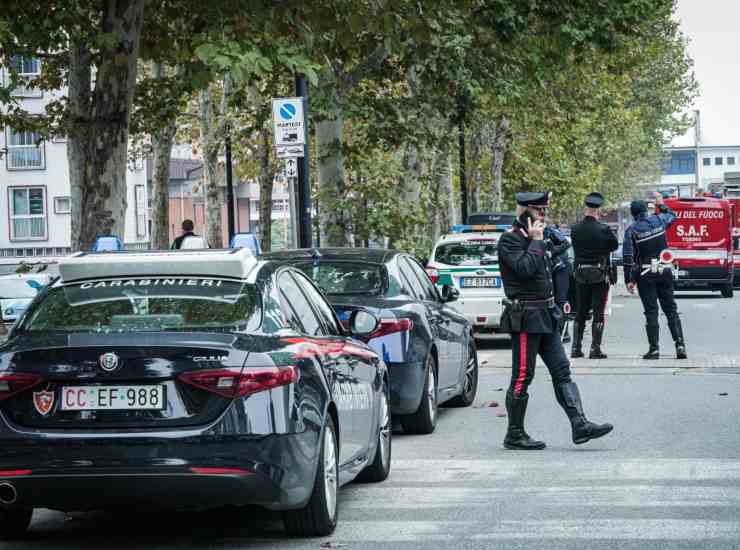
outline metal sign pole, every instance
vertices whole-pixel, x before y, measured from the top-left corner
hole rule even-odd
[[[298,222],[296,198],[296,178],[292,177],[287,177],[288,183],[290,214],[290,234],[288,237],[289,248],[296,248],[298,245]]]
[[[296,96],[302,98],[303,105],[304,127],[304,134],[305,138],[303,147],[304,153],[302,157],[298,159],[298,169],[297,192],[298,212],[299,216],[297,220],[299,228],[298,233],[298,246],[301,248],[309,248],[312,246],[311,199],[311,194],[309,174],[309,160],[308,155],[309,131],[308,123],[309,119],[308,102],[308,88],[306,78],[303,74],[296,74],[295,81]]]

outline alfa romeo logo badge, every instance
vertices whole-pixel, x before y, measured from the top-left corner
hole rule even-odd
[[[111,372],[117,369],[119,365],[119,357],[115,353],[109,352],[108,353],[102,354],[99,359],[99,364],[102,369],[107,372]]]

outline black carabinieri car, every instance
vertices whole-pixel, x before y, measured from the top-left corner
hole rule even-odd
[[[473,403],[477,391],[478,367],[476,348],[471,325],[465,316],[449,305],[457,299],[458,292],[454,287],[444,286],[440,294],[426,272],[411,255],[392,250],[351,248],[320,248],[282,251],[266,254],[261,257],[293,265],[311,277],[326,295],[342,321],[348,324],[354,312],[365,309],[375,314],[380,320],[380,326],[367,338],[369,345],[383,357],[390,371],[392,413],[401,423],[407,433],[432,433],[436,425],[438,404],[465,407]]]
[[[330,534],[337,523],[337,488],[356,478],[380,482],[389,475],[391,452],[389,377],[383,359],[355,337],[375,332],[379,320],[365,311],[356,311],[345,330],[315,285],[300,270],[273,262],[257,261],[249,250],[80,254],[59,263],[61,277],[43,290],[24,313],[0,351],[0,537],[21,536],[27,529],[34,507],[70,510],[156,507],[195,508],[255,504],[283,512],[288,533],[306,536]]]

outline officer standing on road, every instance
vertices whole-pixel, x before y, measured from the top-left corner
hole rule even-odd
[[[572,267],[567,252],[571,244],[555,225],[549,225],[545,228],[544,235],[546,244],[552,263],[552,267],[554,290],[554,297],[556,305],[565,313],[565,308],[568,301],[571,271]],[[558,333],[565,342],[569,341],[567,334],[567,320],[564,314],[560,320],[558,326]]]
[[[594,191],[585,197],[584,219],[571,227],[571,237],[575,255],[575,275],[578,309],[573,329],[574,333],[571,358],[583,357],[582,344],[587,314],[590,309],[593,313],[591,345],[589,359],[603,359],[607,357],[602,351],[601,346],[605,323],[605,310],[609,293],[611,264],[610,255],[619,245],[617,238],[611,229],[605,224],[598,221],[600,209],[604,202],[604,196]]]
[[[506,405],[509,423],[504,445],[507,449],[534,450],[546,448],[545,442],[533,440],[524,430],[524,420],[529,396],[527,390],[534,376],[537,354],[542,358],[551,375],[557,400],[570,419],[574,444],[579,444],[606,435],[614,428],[611,424],[594,424],[585,418],[578,387],[571,379],[570,365],[557,330],[558,323],[562,313],[556,305],[553,296],[552,268],[544,239],[544,221],[550,193],[517,193],[517,217],[511,230],[501,236],[498,245],[500,267],[506,298],[501,324],[503,332],[509,332],[512,337],[512,379],[506,395]]]
[[[672,265],[660,263],[660,253],[668,248],[666,230],[676,219],[675,213],[666,206],[660,193],[656,193],[655,215],[648,215],[647,204],[643,201],[632,201],[630,208],[634,221],[626,230],[623,247],[624,271],[625,282],[630,293],[634,294],[636,287],[642,301],[646,318],[646,330],[650,349],[642,358],[647,359],[660,359],[659,342],[658,301],[668,321],[668,325],[676,347],[676,358],[685,360],[687,356],[681,322],[674,297],[674,287]]]

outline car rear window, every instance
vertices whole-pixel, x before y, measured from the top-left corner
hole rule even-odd
[[[326,295],[372,294],[379,294],[382,289],[381,265],[358,262],[328,261],[319,262],[302,264],[296,266],[313,280]]]
[[[248,332],[259,328],[261,321],[261,305],[257,288],[251,284],[226,280],[201,278],[137,278],[100,280],[61,286],[50,289],[48,293],[23,321],[19,329],[31,332],[102,333],[121,332],[209,331]]]
[[[480,240],[470,240],[457,242],[443,243],[438,245],[434,254],[434,261],[443,264],[457,266],[488,265],[498,263],[497,252],[497,242],[492,240],[478,241]]]

